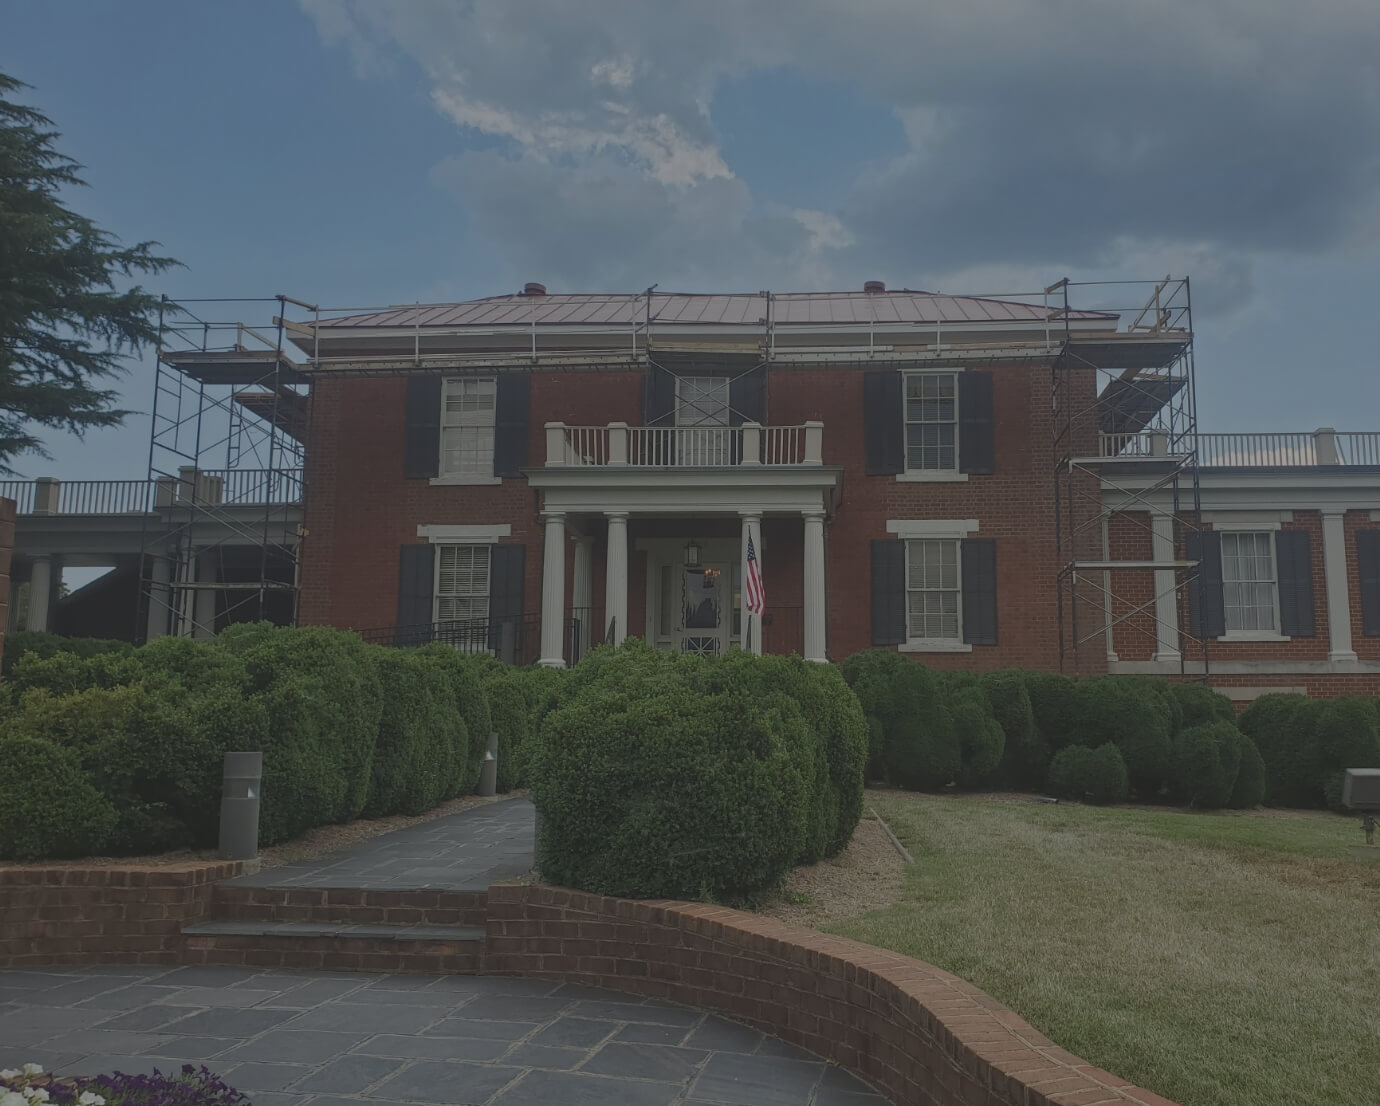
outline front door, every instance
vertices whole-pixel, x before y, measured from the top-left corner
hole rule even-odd
[[[728,651],[733,627],[732,596],[732,565],[726,563],[709,563],[697,568],[682,567],[677,622],[672,637],[675,648],[682,652],[703,655],[719,655]]]

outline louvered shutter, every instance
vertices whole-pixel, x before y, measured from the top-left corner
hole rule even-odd
[[[1220,535],[1214,532],[1190,532],[1186,537],[1187,559],[1199,562],[1196,572],[1188,582],[1190,634],[1199,639],[1221,636],[1225,631],[1225,618]]]
[[[903,540],[888,540],[871,541],[871,606],[872,642],[876,645],[894,645],[906,642],[906,607],[905,546]]]
[[[528,464],[531,376],[526,373],[511,373],[498,376],[496,386],[494,451],[493,466],[494,475],[503,478],[515,478],[521,476],[521,469]]]
[[[903,471],[905,458],[903,388],[902,373],[892,370],[868,370],[863,373],[863,392],[866,471],[867,475],[883,475],[898,474]]]
[[[421,545],[404,545],[400,547],[399,587],[394,645],[420,645],[432,640],[433,594],[435,563],[435,547],[429,544]]]
[[[675,410],[675,377],[664,369],[654,363],[649,363],[643,382],[643,408],[644,426],[668,426],[672,424]]]
[[[410,478],[435,478],[439,473],[442,379],[438,376],[409,376],[407,380],[405,407],[405,436],[404,447],[405,477]]]
[[[997,590],[995,544],[994,539],[964,539],[961,545],[963,620],[963,640],[970,645],[997,645]]]
[[[993,474],[994,468],[993,373],[966,371],[958,374],[958,412],[959,472],[971,474]]]
[[[1362,620],[1362,632],[1364,636],[1380,636],[1380,530],[1364,530],[1357,533],[1357,552]]]
[[[517,649],[521,652],[524,615],[525,576],[525,545],[505,544],[490,545],[489,648],[496,650],[500,648],[503,622],[513,622],[515,626],[514,638]]]
[[[1315,635],[1314,599],[1310,534],[1305,531],[1289,531],[1281,530],[1275,533],[1275,541],[1281,633],[1290,637],[1311,636]]]

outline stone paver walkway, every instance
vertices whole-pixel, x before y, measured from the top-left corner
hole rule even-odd
[[[235,886],[277,886],[379,890],[414,890],[434,888],[453,890],[485,890],[493,883],[525,874],[532,868],[536,811],[528,799],[514,799],[488,804],[372,838],[343,851],[316,860],[271,868],[227,882]]]
[[[118,966],[0,971],[0,1068],[34,1062],[60,1074],[178,1071],[183,1063],[205,1064],[260,1106],[417,1106],[887,1106],[886,1101],[847,1074],[812,1055],[735,1023],[700,1011],[608,992],[538,981],[464,976],[370,976],[211,967]]]

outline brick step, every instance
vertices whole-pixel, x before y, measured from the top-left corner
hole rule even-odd
[[[184,963],[318,970],[476,974],[482,969],[485,933],[482,928],[470,926],[300,922],[282,922],[262,919],[243,921],[215,921],[183,926]]]
[[[483,927],[487,921],[487,891],[419,890],[366,890],[346,888],[268,887],[221,883],[214,887],[210,914],[214,921],[409,926],[440,926]]]

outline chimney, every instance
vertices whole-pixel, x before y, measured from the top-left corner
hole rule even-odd
[[[542,296],[546,294],[547,290],[544,284],[536,282],[528,282],[524,285],[523,294],[529,296]]]
[[[887,287],[883,281],[873,280],[869,280],[864,283],[863,290],[866,293],[884,293]]]

